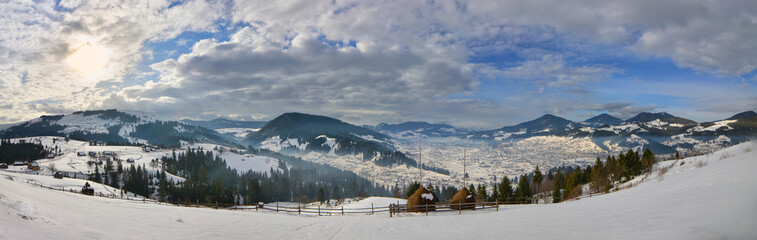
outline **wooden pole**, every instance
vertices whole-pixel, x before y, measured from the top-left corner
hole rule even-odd
[[[422,160],[422,145],[421,138],[419,138],[419,183],[422,187],[422,165],[423,167]]]

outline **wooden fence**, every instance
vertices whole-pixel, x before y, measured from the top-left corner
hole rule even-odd
[[[160,204],[187,207],[207,208],[233,210],[240,211],[258,211],[262,210],[274,212],[305,214],[316,214],[320,216],[355,214],[366,214],[389,213],[391,218],[399,213],[421,212],[426,215],[430,212],[442,212],[457,211],[459,215],[464,211],[472,211],[490,209],[499,210],[500,205],[517,204],[528,204],[532,202],[533,198],[510,198],[508,202],[486,202],[464,203],[453,204],[451,203],[439,203],[427,205],[415,206],[409,206],[406,204],[391,204],[387,206],[374,207],[371,203],[371,207],[357,208],[347,208],[343,207],[335,208],[324,208],[319,205],[315,207],[299,205],[295,207],[293,206],[282,206],[278,203],[250,205],[243,205],[216,203],[186,202],[165,202],[142,197],[134,197],[127,194],[117,194],[115,193],[105,194],[98,192],[93,197],[99,197],[136,202]],[[27,181],[26,182],[33,185],[59,191],[81,194],[81,189],[56,187],[46,186],[36,182]]]

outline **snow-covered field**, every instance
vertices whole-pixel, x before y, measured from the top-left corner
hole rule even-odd
[[[0,170],[0,239],[229,239],[299,239],[463,239],[471,237],[489,239],[756,239],[757,232],[757,190],[754,186],[757,181],[757,143],[745,143],[704,156],[684,159],[685,164],[681,166],[679,162],[662,162],[656,169],[672,166],[662,178],[649,178],[632,188],[608,194],[557,204],[502,206],[499,210],[469,211],[459,215],[453,212],[425,215],[419,214],[404,214],[391,218],[387,214],[319,217],[308,215],[295,215],[270,212],[238,211],[180,207],[94,197],[51,190],[34,186],[18,179],[11,180]]]
[[[12,141],[26,140],[32,142],[39,142],[43,145],[53,149],[57,147],[62,154],[52,159],[41,159],[37,161],[42,169],[38,171],[27,170],[25,166],[19,167],[10,166],[9,171],[20,172],[52,176],[55,171],[67,172],[72,178],[74,173],[82,175],[94,173],[95,165],[91,165],[86,162],[96,159],[87,156],[78,156],[77,153],[81,152],[88,153],[92,151],[99,154],[105,151],[109,151],[115,153],[126,169],[132,165],[144,166],[149,171],[154,173],[161,170],[159,161],[153,161],[172,154],[174,150],[168,149],[159,149],[154,151],[146,152],[139,146],[90,146],[88,142],[72,140],[66,142],[63,137],[47,137],[37,137],[12,139]],[[230,152],[228,146],[226,151],[213,150],[223,146],[211,144],[197,143],[199,144],[184,144],[183,147],[196,149],[200,148],[213,151],[214,155],[219,156],[225,160],[228,166],[235,169],[239,172],[245,172],[249,170],[259,172],[268,172],[272,168],[278,170],[278,160],[268,157],[249,154],[241,154]],[[183,181],[183,179],[168,172],[168,177],[176,181]],[[126,159],[133,159],[134,163],[128,163]],[[103,165],[99,165],[99,170],[103,172]],[[176,150],[178,154],[183,150]]]

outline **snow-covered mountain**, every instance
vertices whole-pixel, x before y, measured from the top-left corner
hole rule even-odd
[[[447,124],[434,124],[426,122],[418,122],[411,121],[397,124],[392,124],[382,123],[375,126],[365,126],[395,138],[406,139],[413,138],[411,139],[416,139],[421,136],[430,137],[448,137],[470,133],[471,131],[466,129],[460,128]]]
[[[366,128],[357,126],[329,117],[299,113],[285,113],[270,121],[258,131],[251,134],[244,140],[243,144],[294,155],[302,155],[313,152],[335,155],[360,155],[364,161],[371,161],[379,165],[386,166],[394,164],[404,164],[415,167],[415,161],[407,157],[392,144],[392,138],[385,135]]]
[[[574,122],[552,115],[547,114],[535,120],[494,130],[477,132],[466,136],[468,138],[489,141],[496,143],[518,141],[536,136],[556,136],[576,138],[589,138],[599,147],[608,151],[616,151],[622,149],[640,149],[649,148],[654,152],[660,154],[668,154],[676,152],[699,151],[704,148],[710,149],[716,146],[722,147],[752,139],[757,135],[757,115],[752,111],[747,111],[722,121],[700,123],[664,112],[652,113],[643,112],[625,121],[607,114],[598,115],[582,122]]]
[[[605,125],[618,125],[624,121],[621,119],[605,113],[604,113],[588,119],[580,123],[586,126],[599,127]]]
[[[227,145],[235,145],[235,143],[209,129],[176,121],[170,121],[162,120],[154,115],[148,113],[135,111],[120,111],[112,109],[109,110],[81,111],[66,115],[43,116],[10,127],[0,131],[0,138],[12,138],[36,136],[65,136],[78,140],[92,140],[115,143],[138,143],[171,146],[179,146],[181,141],[217,143]]]
[[[238,140],[242,140],[248,136],[249,134],[258,130],[264,126],[268,122],[264,121],[238,121],[221,118],[217,118],[209,121],[195,120],[185,119],[181,120],[182,122],[194,125],[203,127],[214,130],[219,133]]]
[[[538,118],[512,126],[508,126],[493,130],[485,131],[475,132],[467,136],[469,138],[475,138],[496,140],[499,141],[517,139],[521,139],[533,136],[544,136],[551,135],[569,130],[576,124],[569,120],[550,114],[546,114]]]

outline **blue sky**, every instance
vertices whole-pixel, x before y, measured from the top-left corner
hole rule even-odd
[[[152,112],[169,119],[209,119],[220,117],[243,120],[270,119],[281,113],[295,111],[332,116],[357,124],[410,121],[440,122],[478,129],[494,128],[525,121],[549,113],[579,121],[604,112],[626,119],[642,111],[667,112],[700,121],[718,120],[743,111],[757,109],[757,21],[757,3],[750,1],[616,1],[472,1],[394,2],[334,1],[329,2],[229,0],[137,1],[127,7],[115,1],[56,1],[2,3],[0,9],[7,14],[0,19],[4,36],[0,37],[0,83],[3,106],[0,110],[0,123],[23,121],[44,114],[56,114],[88,109],[115,108]]]

